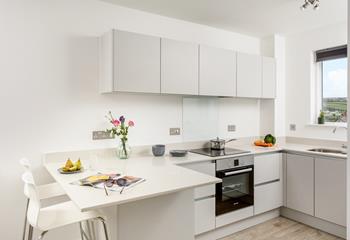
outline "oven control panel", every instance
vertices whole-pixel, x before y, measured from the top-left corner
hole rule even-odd
[[[217,171],[229,169],[251,165],[255,164],[254,163],[254,156],[252,155],[247,155],[249,156],[233,157],[222,159],[220,159],[216,160],[216,169]]]

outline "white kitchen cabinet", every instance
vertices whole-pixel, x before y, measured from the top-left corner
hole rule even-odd
[[[200,47],[200,65],[199,69],[200,69],[199,91],[199,95],[216,96],[236,96],[236,55],[234,51],[225,49],[221,49],[202,45]]]
[[[330,158],[326,158],[316,157],[315,160],[315,217],[323,219],[327,221],[335,223],[342,226],[346,226],[346,160],[342,159]]]
[[[220,215],[216,217],[216,228],[218,228],[232,223],[237,222],[242,220],[253,216],[254,214],[254,207],[252,206],[243,208],[227,213]]]
[[[269,98],[271,99],[276,97],[276,65],[275,60],[274,58],[266,57],[262,57],[262,98]]]
[[[195,188],[195,192],[194,196],[195,202],[195,234],[197,235],[214,229],[215,227],[215,184],[209,185]],[[216,171],[215,166],[215,162],[210,161],[206,162],[193,163],[182,165],[183,167],[199,172],[213,176],[215,176]]]
[[[254,183],[255,185],[269,182],[273,181],[278,180],[280,179],[280,175],[282,160],[282,154],[280,153],[272,153],[274,154],[270,154],[258,155],[254,156]]]
[[[281,207],[283,204],[283,194],[282,183],[281,181],[278,181],[274,182],[257,186],[254,189],[254,214],[256,215],[262,213]]]
[[[314,158],[309,156],[305,156],[293,154],[287,154],[286,157],[287,158],[286,163],[287,164],[286,168],[286,185],[287,189],[286,195],[287,199],[286,201],[287,207],[313,216],[314,214]]]
[[[237,96],[239,97],[260,98],[262,95],[262,65],[261,56],[249,54],[242,53],[238,53],[237,56]]]
[[[215,176],[216,174],[215,162],[209,161],[208,162],[204,162],[194,163],[183,165],[183,167],[199,172],[210,175],[211,176]],[[199,199],[210,196],[214,196],[215,194],[215,184],[211,185],[209,185],[195,188],[195,199]]]
[[[215,197],[211,197],[209,198],[204,199],[197,201],[195,201],[195,235],[197,235],[214,229],[215,227]]]
[[[161,39],[161,93],[170,94],[198,95],[198,70],[198,50],[199,46],[198,44],[182,42],[168,39]]]
[[[154,93],[160,93],[160,38],[146,35],[116,30],[113,31],[104,35],[101,40],[101,57],[100,92],[104,93],[116,91],[119,92],[131,92]]]

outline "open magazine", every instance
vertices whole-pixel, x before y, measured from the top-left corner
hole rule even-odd
[[[79,180],[71,183],[73,184],[83,186],[90,186],[96,188],[105,189],[106,193],[107,196],[108,194],[107,190],[112,191],[118,191],[121,193],[126,190],[137,185],[138,184],[143,182],[146,180],[143,178],[125,175],[115,174],[106,174],[98,173],[100,174],[93,175]]]

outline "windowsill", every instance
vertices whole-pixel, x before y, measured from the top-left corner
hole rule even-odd
[[[332,128],[336,127],[343,128],[347,128],[347,123],[343,122],[334,122],[336,123],[330,122],[326,122],[325,124],[321,124],[311,123],[306,125],[306,126],[315,127],[319,127]]]

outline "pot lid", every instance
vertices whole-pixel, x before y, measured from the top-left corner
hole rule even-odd
[[[225,140],[223,139],[221,139],[218,137],[215,139],[210,140],[210,142],[217,142],[215,143],[219,142],[217,143],[225,142]]]

